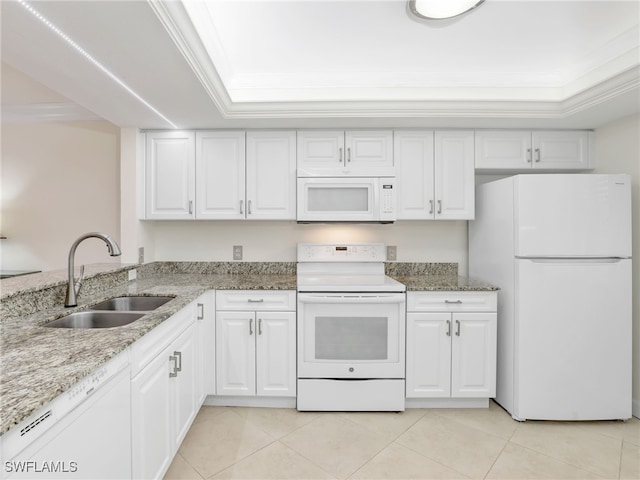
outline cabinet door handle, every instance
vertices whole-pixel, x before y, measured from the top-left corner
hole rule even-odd
[[[342,163],[343,161],[343,149],[341,146],[339,149],[339,163]]]
[[[434,202],[433,200],[429,200],[429,214],[433,214],[434,212]]]
[[[262,335],[262,319],[259,319],[258,322],[258,335]]]
[[[173,371],[170,371],[169,373],[169,377],[177,377],[177,357],[172,355],[170,355],[169,358],[170,362],[173,361],[174,363],[173,367]]]
[[[437,213],[440,214],[442,213],[442,201],[440,200],[437,201],[438,205],[438,209]]]
[[[249,334],[252,335],[253,335],[253,319],[250,319],[249,326]]]
[[[347,149],[347,162],[351,162],[351,149],[349,146]]]
[[[239,201],[240,207],[240,212],[238,213],[242,214],[244,213],[243,210],[243,200],[241,200]]]
[[[450,304],[461,304],[463,303],[462,300],[454,300],[456,301],[450,300],[445,300],[445,303]]]
[[[447,325],[447,331],[446,335],[449,336],[451,336],[451,321],[449,320],[446,321]]]
[[[535,157],[535,162],[538,163],[542,160],[541,159],[540,148],[536,148],[535,151],[536,159]]]
[[[203,305],[202,303],[198,303],[197,306],[198,309],[197,320],[203,320],[204,316],[204,312]]]
[[[179,351],[174,351],[174,354],[176,358],[176,367],[175,371],[177,372],[181,372],[182,368],[182,353]]]
[[[532,161],[532,152],[531,148],[528,148],[527,151],[527,155],[526,159],[527,163],[531,163]]]
[[[460,336],[460,321],[458,320],[456,320],[456,331],[455,335],[458,336]]]
[[[251,208],[251,202],[252,204],[251,200],[248,200],[247,205],[247,214],[251,215],[250,214],[252,213]]]
[[[193,213],[193,202],[191,199],[188,204],[188,213],[191,214]]]

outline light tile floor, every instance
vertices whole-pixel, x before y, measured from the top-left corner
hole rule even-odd
[[[640,480],[640,420],[634,418],[625,422],[516,422],[499,406],[492,402],[489,409],[411,409],[401,413],[304,413],[291,409],[220,407],[202,407],[165,477],[169,479],[424,479],[629,479]]]

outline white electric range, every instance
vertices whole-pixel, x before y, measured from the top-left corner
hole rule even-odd
[[[381,243],[358,243],[344,244],[304,243],[298,245],[297,285],[298,295],[298,410],[331,411],[404,411],[405,385],[405,326],[406,312],[405,285],[385,275],[386,246]]]

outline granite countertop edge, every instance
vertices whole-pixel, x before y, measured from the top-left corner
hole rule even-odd
[[[4,320],[0,325],[1,337],[0,362],[0,436],[5,433],[141,338],[157,326],[209,290],[296,290],[296,274],[190,274],[158,273],[111,288],[86,298],[80,297],[81,304],[75,308],[54,307],[31,315]],[[45,323],[73,312],[83,310],[104,300],[123,295],[164,295],[176,297],[171,301],[129,325],[112,329],[56,329],[44,327]],[[498,289],[484,282],[457,275],[391,275],[406,286],[408,291],[490,291]]]

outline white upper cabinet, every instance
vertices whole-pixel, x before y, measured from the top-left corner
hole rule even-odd
[[[195,172],[194,132],[171,131],[169,132],[155,132],[146,134],[146,182],[146,212],[145,219],[164,219],[169,220],[194,218]]]
[[[246,159],[246,218],[257,220],[294,220],[296,216],[296,131],[248,131],[246,141],[247,146]]]
[[[408,130],[394,132],[394,156],[396,164],[398,193],[398,220],[453,219],[474,219],[474,178],[473,131],[455,131]]]
[[[565,171],[578,170],[585,170],[593,168],[591,161],[592,153],[592,133],[588,131],[562,131],[496,130],[477,130],[475,140],[476,169],[487,171],[522,172],[535,170],[540,171],[561,170]]]
[[[196,135],[196,164],[197,180],[196,184],[197,200],[197,208],[196,219],[245,219],[243,204],[245,200],[245,131],[198,131]]]
[[[310,130],[298,132],[297,159],[298,177],[319,176],[391,176],[395,175],[393,153],[393,132],[389,130]]]
[[[270,220],[295,219],[295,155],[296,135],[295,131],[247,131],[210,131],[196,134],[197,219],[243,219]]]
[[[146,219],[161,219],[236,220],[245,219],[270,220],[295,219],[296,165],[296,131],[239,131],[217,130],[213,131],[146,133]]]

